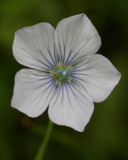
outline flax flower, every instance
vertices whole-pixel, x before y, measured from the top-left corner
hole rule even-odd
[[[14,93],[11,104],[15,108],[31,117],[36,117],[40,115],[48,108],[49,117],[55,124],[68,126],[80,132],[82,132],[89,121],[94,109],[94,105],[93,102],[100,102],[106,99],[117,84],[120,78],[120,74],[108,59],[101,55],[95,54],[99,49],[101,45],[101,39],[96,29],[86,15],[80,14],[61,20],[55,30],[49,23],[40,23],[33,26],[21,29],[16,32],[13,47],[13,53],[16,60],[21,64],[30,68],[31,69],[22,69],[16,74],[15,79]]]

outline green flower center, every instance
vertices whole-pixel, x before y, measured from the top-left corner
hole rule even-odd
[[[58,81],[59,80],[63,80],[69,77],[70,75],[70,71],[67,69],[65,70],[61,69],[60,69],[56,72],[57,76]],[[59,78],[59,79],[58,80],[58,78]]]
[[[71,81],[72,81],[71,77],[71,73],[72,67],[70,66],[66,66],[60,63],[58,63],[58,65],[53,69],[52,74],[55,80],[56,80],[56,84],[58,84],[62,82]]]

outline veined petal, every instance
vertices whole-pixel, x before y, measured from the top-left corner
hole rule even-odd
[[[70,65],[74,63],[76,63],[76,61],[82,58],[86,55],[94,54],[97,52],[101,45],[101,40],[99,35],[97,31],[91,22],[86,15],[82,14],[74,16],[61,20],[58,25],[55,32],[56,44],[58,48],[58,53],[60,54],[60,58],[64,65],[65,64]]]
[[[16,32],[14,41],[13,46],[13,53],[16,60],[20,63],[28,67],[39,70],[49,70],[53,68],[56,64],[57,63],[56,60],[55,48],[54,39],[54,29],[50,24],[46,23],[39,23],[39,24],[21,29]]]
[[[118,83],[121,77],[120,73],[117,70],[108,59],[101,55],[95,54],[97,55],[87,56],[86,58],[83,62],[76,66],[72,72],[72,76],[75,82],[76,82],[79,84],[81,84],[86,91],[92,98],[94,102],[100,102],[106,99],[114,88]]]
[[[82,90],[73,84],[71,83],[63,83],[63,84],[59,86],[57,91],[50,104],[49,103],[49,107],[48,111],[50,119],[55,123],[59,125],[63,125],[68,126],[80,132],[82,132],[83,131],[86,124],[88,123],[93,112],[94,107],[93,104],[92,99],[86,94],[83,93],[85,92],[81,92]]]
[[[14,94],[12,99],[11,106],[17,109],[31,117],[36,117],[43,113],[46,109],[48,106],[54,91],[55,91],[55,83],[52,77],[49,75],[42,72],[37,71],[30,69],[21,69],[16,75],[15,79]]]

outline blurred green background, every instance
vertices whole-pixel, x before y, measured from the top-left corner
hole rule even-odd
[[[122,74],[122,78],[120,82],[105,102],[95,104],[95,110],[90,122],[86,127],[83,133],[76,132],[71,128],[54,125],[54,129],[45,156],[45,160],[71,160],[69,159],[78,160],[128,160],[128,93],[128,36],[128,0],[52,0],[18,0],[0,0],[0,160],[33,160],[43,139],[44,132],[48,122],[48,116],[47,111],[39,117],[34,119],[29,118],[15,109],[11,108],[10,103],[13,93],[14,77],[17,71],[24,67],[17,63],[12,54],[12,45],[15,31],[21,28],[39,23],[40,22],[47,22],[56,27],[57,23],[62,19],[76,14],[85,13],[91,20],[97,29],[102,39],[102,45],[99,51],[99,53],[107,57]]]

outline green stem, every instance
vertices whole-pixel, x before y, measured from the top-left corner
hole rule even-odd
[[[53,127],[53,123],[49,120],[48,127],[47,128],[43,142],[40,147],[38,152],[34,160],[43,160],[46,148],[48,144],[48,142],[50,138],[51,132]]]
[[[77,137],[66,133],[62,131],[60,131],[56,129],[54,129],[50,138],[57,143],[59,143],[59,146],[63,146],[62,145],[74,151],[79,154],[81,160],[83,158],[81,157],[87,156],[89,152],[89,149],[87,145],[85,145],[85,143],[79,139],[79,140],[76,138]],[[32,127],[26,129],[30,129],[28,130],[30,131],[41,136],[44,136],[46,132],[46,130],[45,126],[43,126],[39,124],[37,124],[33,122],[32,125]]]

